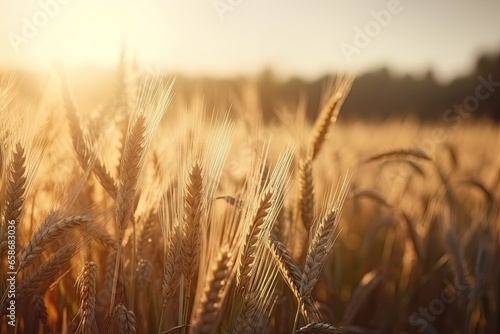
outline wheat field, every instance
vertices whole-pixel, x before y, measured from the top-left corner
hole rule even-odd
[[[58,65],[48,77],[42,95],[34,97],[20,91],[16,75],[5,73],[0,82],[0,210],[2,217],[0,232],[2,333],[498,333],[500,329],[500,242],[499,211],[500,181],[499,130],[494,124],[466,122],[456,129],[408,120],[374,124],[359,122],[335,123],[354,78],[338,77],[326,89],[316,120],[310,122],[299,104],[282,113],[276,122],[268,123],[255,100],[249,99],[208,111],[199,91],[189,96],[176,93],[175,79],[141,74],[135,79],[121,66],[110,83],[108,99],[88,108],[80,106],[93,104],[77,98],[76,80]]]

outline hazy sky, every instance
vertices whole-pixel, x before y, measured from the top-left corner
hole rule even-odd
[[[121,45],[125,43],[130,55],[135,55],[141,63],[151,66],[159,64],[173,70],[193,74],[211,74],[224,75],[252,73],[268,66],[285,75],[293,74],[314,77],[326,72],[345,71],[361,72],[376,66],[387,65],[398,71],[415,73],[433,68],[442,80],[470,71],[479,52],[487,50],[498,52],[500,47],[500,0],[442,0],[427,1],[411,0],[342,1],[328,0],[313,1],[283,0],[178,0],[141,1],[115,0],[0,0],[0,62],[19,62],[45,65],[55,58],[71,65],[91,64],[104,65],[115,65]]]

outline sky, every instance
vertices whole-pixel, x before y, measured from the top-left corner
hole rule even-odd
[[[271,67],[278,75],[314,78],[327,73],[341,72],[360,73],[385,65],[396,72],[413,74],[433,70],[442,82],[471,71],[478,55],[483,52],[500,52],[500,1],[496,0],[386,0],[360,1],[320,0],[316,1],[280,0],[141,0],[0,0],[0,64],[13,64],[27,66],[49,66],[53,60],[61,61],[69,66],[93,65],[102,66],[114,66],[124,45],[127,55],[149,68],[163,68],[169,71],[191,75],[205,75],[224,76],[253,74]]]

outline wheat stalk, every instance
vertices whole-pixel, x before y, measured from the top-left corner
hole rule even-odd
[[[151,261],[146,259],[140,259],[137,265],[137,291],[141,291],[143,293],[147,286],[148,285],[152,270],[153,270],[153,265]]]
[[[447,244],[451,258],[452,265],[455,276],[456,286],[466,286],[468,291],[470,288],[470,281],[469,283],[470,274],[466,266],[462,249],[461,249],[459,241],[455,231],[452,226],[448,225],[445,237],[445,240]]]
[[[359,284],[353,292],[353,296],[350,301],[345,310],[342,323],[349,324],[353,322],[362,306],[366,305],[370,297],[375,290],[383,284],[383,279],[380,273],[374,271],[370,271],[363,276]]]

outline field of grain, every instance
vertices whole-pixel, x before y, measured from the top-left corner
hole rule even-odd
[[[43,94],[36,98],[20,90],[16,75],[3,75],[0,84],[0,204],[1,332],[12,333],[498,333],[500,329],[500,227],[499,214],[500,178],[500,132],[496,125],[465,120],[453,128],[448,124],[423,124],[410,120],[378,124],[358,122],[335,123],[354,79],[340,77],[327,87],[317,119],[310,123],[300,105],[292,106],[269,123],[252,97],[223,105],[217,110],[206,110],[201,91],[188,96],[176,95],[175,80],[146,74],[134,80],[125,80],[126,70],[119,71],[111,84],[109,98],[88,108],[80,106],[93,104],[78,98],[77,80],[59,66],[46,80]]]

